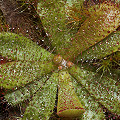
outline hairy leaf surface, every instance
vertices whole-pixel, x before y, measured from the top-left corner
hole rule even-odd
[[[105,114],[104,116],[103,110],[100,104],[96,102],[98,101],[96,100],[95,100],[83,86],[79,83],[77,83],[77,81],[73,78],[72,77],[73,81],[72,80],[73,84],[73,85],[76,93],[79,98],[79,99],[83,105],[85,109],[85,113],[84,113],[82,118],[81,119],[85,120],[89,120],[93,119],[93,120],[97,119],[100,120],[105,119]]]
[[[83,61],[93,59],[100,59],[117,51],[120,49],[120,32],[118,31],[114,33],[113,33],[109,36],[100,42],[86,50],[87,51],[82,52],[81,56],[80,54],[79,57],[75,60],[81,60]]]
[[[53,74],[46,83],[33,97],[31,102],[30,102],[28,107],[27,107],[24,115],[23,120],[29,119],[40,120],[48,120],[53,111],[55,105],[55,101],[57,89],[58,81],[58,73],[53,73]]]
[[[31,83],[26,85],[26,86],[20,88],[20,89],[13,91],[11,91],[6,94],[4,95],[6,96],[4,96],[8,103],[14,106],[24,101],[25,100],[29,99],[39,88],[40,90],[40,86],[41,88],[42,86],[47,79],[47,75],[46,77],[43,77],[37,81],[35,79],[35,81]]]
[[[70,74],[75,78],[76,78],[77,82],[79,82],[88,90],[91,95],[92,96],[97,100],[103,105],[111,111],[118,114],[119,116],[120,112],[120,104],[119,106],[120,96],[119,90],[120,88],[120,84],[119,84],[116,86],[117,81],[116,81],[112,79],[107,77],[102,77],[101,79],[101,76],[96,74],[97,73],[92,72],[82,69],[78,68],[80,67],[74,66],[69,69]]]

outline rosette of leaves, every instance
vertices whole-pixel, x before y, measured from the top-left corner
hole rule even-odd
[[[57,0],[49,0],[45,1],[41,0],[38,3],[38,8],[37,10],[40,17],[45,30],[46,34],[50,38],[45,41],[53,50],[54,48],[54,53],[48,51],[39,46],[35,43],[24,37],[16,34],[7,32],[5,33],[0,33],[0,55],[7,58],[8,62],[1,65],[0,74],[0,86],[7,90],[5,97],[6,101],[13,106],[19,104],[23,106],[25,100],[29,99],[29,104],[20,119],[27,120],[25,119],[36,120],[49,120],[54,110],[56,98],[57,90],[58,89],[57,115],[62,119],[72,119],[70,118],[86,119],[86,120],[90,119],[94,120],[97,119],[101,120],[106,118],[103,110],[103,106],[113,113],[113,114],[120,115],[120,97],[119,93],[120,85],[118,81],[118,78],[114,78],[108,75],[103,75],[101,78],[101,73],[96,73],[96,67],[85,67],[91,63],[87,62],[84,66],[78,65],[76,61],[81,59],[85,61],[93,60],[95,59],[100,60],[105,57],[110,61],[109,57],[112,53],[112,58],[111,65],[115,61],[117,65],[114,69],[119,71],[119,52],[120,32],[115,30],[119,27],[120,19],[120,10],[115,4],[108,2],[97,5],[88,8],[83,8],[83,2],[75,0],[74,1],[70,0],[65,1]],[[78,23],[74,25],[75,18],[72,13],[77,12],[75,11],[80,11]],[[79,4],[80,9],[70,9],[75,7]],[[56,58],[55,54],[59,54],[62,56]],[[74,62],[70,66],[68,65],[69,61]],[[73,22],[69,22],[69,17],[70,19]],[[111,71],[114,67],[110,67]],[[88,14],[86,16],[86,10]],[[70,28],[68,27],[70,24]]]

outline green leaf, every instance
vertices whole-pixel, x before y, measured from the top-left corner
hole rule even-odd
[[[10,58],[12,62],[9,62],[0,66],[1,69],[0,70],[1,77],[0,82],[1,83],[0,86],[4,87],[5,88],[10,89],[15,87],[19,87],[28,83],[32,81],[37,78],[41,78],[40,77],[49,73],[56,68],[53,62],[52,63],[53,56],[54,55],[39,46],[35,43],[24,37],[13,33],[0,33],[0,38],[1,44],[0,49],[1,53],[0,53],[3,57],[7,57],[9,61]],[[15,61],[12,61],[13,60]]]
[[[68,70],[71,75],[75,78],[76,78],[77,82],[79,82],[88,90],[91,95],[92,96],[98,101],[112,112],[118,114],[119,116],[120,112],[120,107],[119,103],[120,99],[119,100],[120,96],[119,92],[120,86],[120,84],[119,84],[116,86],[117,81],[107,77],[102,77],[101,79],[101,75],[99,75],[93,72],[82,69],[78,68],[80,67],[74,66],[72,67]]]
[[[42,87],[42,86],[47,79],[47,76],[43,77],[37,81],[36,80],[33,82],[23,87],[21,87],[21,88],[14,91],[6,92],[8,93],[4,95],[6,96],[4,96],[8,103],[12,105],[13,106],[14,106],[24,101],[25,100],[29,99],[31,96],[32,95],[41,87]]]
[[[105,119],[105,114],[104,116],[103,110],[101,106],[97,101],[98,100],[95,100],[85,88],[79,83],[77,83],[77,81],[73,78],[72,77],[73,82],[72,80],[74,88],[76,93],[79,98],[79,99],[82,103],[85,109],[85,113],[84,113],[82,118],[79,120],[83,119],[81,120],[97,120],[95,119],[100,120]]]
[[[51,0],[49,1],[49,5],[47,2],[40,1],[38,5],[38,12],[42,20],[43,25],[49,37],[50,37],[52,46],[56,48],[56,52],[59,54],[60,54],[66,59],[72,60],[76,57],[82,52],[94,45],[106,37],[112,32],[117,29],[119,25],[119,21],[120,15],[119,8],[114,5],[115,4],[109,3],[104,3],[100,4],[100,6],[95,7],[95,9],[86,20],[76,33],[76,34],[71,33],[67,32],[68,30],[66,25],[62,23],[66,23],[67,15],[65,11],[65,2],[61,1],[52,1],[52,3]]]
[[[58,100],[57,109],[57,113],[60,117],[64,118],[68,117],[66,118],[71,118],[78,117],[82,116],[84,112],[84,107],[83,109],[82,105],[79,100],[76,94],[72,85],[71,79],[69,74],[68,71],[63,71],[59,72],[59,80],[58,95]]]
[[[66,0],[48,0],[47,2],[43,0],[40,0],[37,7],[37,10],[42,22],[44,28],[48,37],[49,37],[51,42],[50,43],[51,45],[56,48],[56,52],[58,50],[60,50],[59,47],[62,48],[64,40],[65,42],[69,41],[69,37],[70,38],[68,34],[66,33],[67,29],[65,23],[66,19],[65,8]],[[49,45],[49,42],[47,42],[48,43]]]
[[[82,52],[82,53],[76,60],[76,61],[79,60],[83,61],[93,59],[100,59],[104,57],[113,53],[114,52],[118,51],[120,48],[120,33],[119,31],[115,31],[117,32],[113,33],[103,40],[95,45],[86,50],[87,51]]]
[[[50,116],[53,112],[54,107],[55,103],[56,94],[57,90],[58,80],[58,73],[53,73],[53,74],[41,89],[37,92],[36,93],[33,97],[31,102],[30,102],[28,107],[27,107],[25,112],[24,115],[23,120],[29,119],[30,120],[30,119],[35,120],[48,120]]]
[[[1,33],[0,34],[0,44],[1,42],[0,49],[0,55],[4,56],[2,57],[7,57],[8,59],[20,61],[26,60],[27,61],[43,61],[51,59],[53,56],[53,54],[52,54],[36,44],[36,43],[30,40],[29,39],[22,36],[17,35],[17,34],[7,32],[3,33],[5,32]]]
[[[66,59],[72,60],[80,54],[91,46],[95,45],[97,43],[106,37],[112,32],[118,28],[119,27],[119,23],[120,15],[119,8],[115,7],[116,6],[111,3],[102,3],[104,4],[100,4],[99,8],[94,12],[92,13],[90,17],[86,19],[86,20],[80,28],[78,32],[76,33],[75,37],[72,38],[72,40],[67,47],[60,52],[61,55]],[[116,16],[117,13],[117,18]]]
[[[55,67],[52,62],[53,61],[44,61],[38,62],[22,61],[17,61],[19,62],[15,61],[17,62],[9,62],[5,64],[1,65],[0,70],[1,77],[0,82],[1,83],[0,86],[5,87],[3,88],[11,89],[15,87],[18,87],[23,86],[28,83],[49,73],[53,70],[55,69]]]

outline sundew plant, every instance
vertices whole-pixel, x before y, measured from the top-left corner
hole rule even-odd
[[[17,106],[19,110],[19,114],[13,114],[8,116],[8,119],[13,120],[58,120],[96,120],[119,119],[120,113],[120,81],[119,83],[120,68],[120,4],[119,0],[111,1],[95,1],[89,0],[87,1],[81,0],[13,0],[21,3],[20,7],[19,7],[13,11],[26,6],[23,11],[19,12],[18,16],[24,12],[31,5],[39,17],[40,21],[36,23],[42,27],[44,31],[44,35],[36,28],[38,33],[42,35],[39,38],[41,42],[32,41],[31,33],[34,37],[34,32],[24,32],[31,22],[26,26],[20,23],[22,27],[18,29],[10,27],[10,18],[8,23],[4,16],[4,8],[0,6],[1,11],[0,26],[0,56],[1,60],[0,69],[0,85],[3,96],[1,97],[2,102],[7,102],[7,105],[12,107],[13,109]],[[106,115],[106,110],[113,116],[112,118]],[[2,111],[1,113],[2,117],[3,117]]]

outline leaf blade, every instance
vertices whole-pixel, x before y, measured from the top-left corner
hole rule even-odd
[[[88,18],[86,20],[80,28],[78,32],[77,34],[76,32],[75,38],[74,36],[68,46],[64,47],[66,48],[58,54],[60,54],[66,59],[72,60],[73,61],[75,57],[76,57],[84,51],[90,47],[94,45],[106,37],[112,32],[118,28],[119,26],[120,13],[119,8],[115,7],[116,6],[111,3],[102,3],[99,8],[94,12],[93,12],[92,16],[91,16]],[[116,16],[117,13],[117,18]]]
[[[27,61],[41,61],[48,60],[48,59],[53,57],[53,55],[49,52],[44,49],[36,44],[36,43],[30,40],[29,39],[22,36],[18,35],[14,33],[7,32],[3,32],[1,33],[0,34],[0,40],[1,44],[0,49],[0,53],[3,57],[7,57],[8,59],[20,61],[26,60]]]
[[[117,81],[112,79],[108,77],[104,77],[101,79],[100,80],[100,75],[96,75],[96,73],[82,69],[78,68],[80,67],[74,66],[69,69],[69,73],[75,78],[77,79],[77,82],[79,82],[88,90],[92,97],[93,95],[96,100],[97,100],[109,110],[114,113],[118,114],[119,116],[120,112],[120,108],[119,101],[120,93],[119,95],[120,84],[119,84],[116,86]]]
[[[82,116],[85,111],[75,92],[73,88],[70,76],[68,72],[69,71],[60,71],[59,74],[59,78],[58,97],[57,112],[58,115],[63,118],[74,118]]]
[[[120,44],[119,46],[120,42],[120,33],[119,31],[114,33],[113,33],[109,36],[100,42],[86,50],[87,51],[81,52],[83,53],[79,56],[78,57],[76,60],[81,60],[82,58],[82,61],[93,59],[100,59],[113,53],[114,52],[118,51],[120,48]]]
[[[73,85],[76,93],[81,102],[82,102],[85,109],[85,113],[84,113],[82,118],[80,118],[84,120],[99,119],[100,120],[105,119],[105,114],[104,116],[103,110],[101,106],[100,104],[99,106],[99,104],[89,93],[81,84],[77,83],[75,79],[72,77]]]
[[[9,62],[5,64],[1,65],[0,70],[1,77],[0,82],[1,83],[0,86],[5,88],[7,89],[11,89],[17,87],[23,86],[28,83],[49,73],[56,68],[53,63],[52,61],[45,61],[37,62],[23,61],[20,61],[16,62]]]
[[[21,88],[14,91],[7,92],[5,95],[6,96],[4,96],[8,103],[12,105],[13,106],[17,105],[17,104],[21,103],[25,100],[29,99],[37,90],[41,88],[44,83],[47,79],[46,75],[45,77],[43,77],[40,79],[36,81],[35,79],[35,81],[31,83],[26,85],[27,86],[21,87]]]
[[[54,108],[56,95],[57,89],[58,80],[57,76],[58,78],[58,73],[53,73],[53,74],[43,87],[42,86],[41,90],[38,91],[34,97],[33,95],[33,98],[31,102],[30,102],[28,107],[27,107],[23,117],[23,120],[29,119],[40,120],[38,119],[44,120],[44,119],[48,120],[50,116],[51,115]]]

